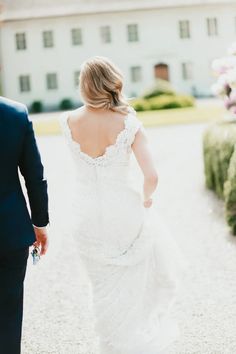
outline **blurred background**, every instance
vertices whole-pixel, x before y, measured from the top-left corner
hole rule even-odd
[[[189,271],[185,278],[185,285],[177,302],[173,315],[179,320],[182,336],[169,350],[168,354],[236,354],[236,280],[235,276],[236,258],[236,131],[236,2],[222,0],[0,0],[0,95],[19,101],[27,105],[33,122],[48,181],[50,202],[50,247],[48,255],[34,268],[30,258],[25,291],[25,315],[22,354],[98,354],[96,335],[93,328],[93,319],[88,280],[79,259],[75,244],[68,232],[70,196],[73,191],[73,163],[63,138],[58,119],[62,112],[83,105],[78,91],[80,66],[83,61],[94,55],[107,56],[119,66],[124,76],[124,93],[145,127],[159,175],[159,184],[155,201],[158,212],[157,217],[162,218],[189,261]],[[140,173],[133,158],[134,180],[140,180]]]
[[[234,1],[219,0],[215,1],[209,0],[145,0],[49,0],[7,0],[2,2],[1,13],[1,39],[0,74],[2,94],[25,103],[30,107],[34,101],[40,101],[46,110],[58,108],[62,100],[69,99],[75,104],[81,103],[76,89],[78,84],[80,65],[86,58],[96,55],[108,56],[121,68],[125,77],[124,93],[129,97],[139,96],[159,78],[169,81],[177,91],[199,97],[212,97],[210,87],[214,80],[211,67],[212,60],[221,55],[235,38],[236,30],[236,5]]]

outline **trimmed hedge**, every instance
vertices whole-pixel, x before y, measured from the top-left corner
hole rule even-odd
[[[231,229],[234,235],[236,235],[236,149],[235,149],[230,161],[230,163],[228,171],[228,178],[225,184],[224,191],[225,202],[226,218],[227,222]]]
[[[223,122],[210,126],[205,132],[203,138],[204,165],[206,186],[215,192],[219,197],[225,201],[225,214],[227,222],[231,229],[234,235],[236,235],[236,122]]]
[[[62,110],[68,110],[73,108],[73,103],[71,99],[67,98],[66,98],[62,100],[59,105],[59,109]]]
[[[147,99],[143,98],[138,98],[131,101],[131,104],[136,111],[158,110],[165,109],[179,108],[190,107],[194,106],[194,99],[192,96],[184,95],[161,95]]]
[[[160,79],[156,79],[154,84],[152,87],[145,91],[143,95],[139,97],[134,99],[130,102],[134,109],[137,111],[160,110],[165,109],[179,108],[190,107],[194,106],[195,102],[193,97],[189,95],[184,95],[176,93],[169,81],[164,80]]]
[[[43,111],[43,103],[40,101],[35,101],[31,104],[30,111],[33,113],[39,113]]]
[[[150,99],[148,98],[156,97],[162,95],[175,95],[176,92],[175,91],[169,81],[168,81],[161,79],[156,79],[156,80],[153,86],[147,90],[146,90],[142,96],[145,99]]]

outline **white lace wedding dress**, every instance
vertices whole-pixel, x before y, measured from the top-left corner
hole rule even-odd
[[[104,154],[95,159],[82,152],[78,143],[74,141],[68,124],[68,113],[64,113],[60,118],[61,126],[75,162],[76,168],[76,188],[73,199],[73,219],[71,223],[71,230],[77,242],[78,250],[85,265],[91,282],[95,324],[96,329],[101,341],[101,354],[158,354],[176,339],[179,334],[178,324],[168,315],[176,297],[176,291],[181,280],[183,272],[186,268],[186,262],[174,241],[170,236],[156,214],[155,208],[145,209],[142,202],[142,195],[135,190],[130,183],[129,176],[131,148],[136,132],[140,129],[144,129],[136,116],[136,112],[131,108],[124,121],[125,127],[118,135],[115,144],[108,146]]]

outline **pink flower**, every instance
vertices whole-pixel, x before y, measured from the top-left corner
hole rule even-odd
[[[231,57],[231,55],[236,55],[236,42],[232,43],[233,44],[229,47],[228,51],[228,53]]]
[[[225,108],[228,110],[230,109],[231,105],[231,101],[229,97],[226,97],[224,101]]]
[[[230,70],[236,67],[236,57],[234,56],[228,56],[230,57],[225,57],[217,59],[215,59],[212,63],[212,68],[214,72],[219,75],[227,73]]]
[[[231,107],[230,111],[234,114],[236,114],[236,106],[232,106],[234,107]]]
[[[229,97],[231,100],[231,101],[236,103],[236,90],[232,90]]]

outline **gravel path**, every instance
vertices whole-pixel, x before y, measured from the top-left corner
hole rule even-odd
[[[179,319],[182,335],[178,342],[169,350],[168,354],[236,354],[236,278],[235,274],[236,264],[236,239],[229,234],[223,216],[223,204],[210,192],[204,188],[201,142],[204,125],[168,126],[148,130],[159,173],[158,207],[168,223],[175,238],[190,262],[189,272],[186,276],[186,288],[180,296],[175,308],[174,316]],[[39,138],[39,143],[43,158],[50,188],[51,229],[50,234],[51,239],[50,252],[36,267],[32,266],[30,259],[25,290],[25,316],[23,338],[23,354],[97,354],[97,341],[93,331],[88,282],[83,268],[80,263],[72,240],[62,232],[66,223],[66,203],[69,202],[66,193],[66,188],[70,188],[70,184],[66,186],[65,183],[73,171],[68,150],[61,137]]]

